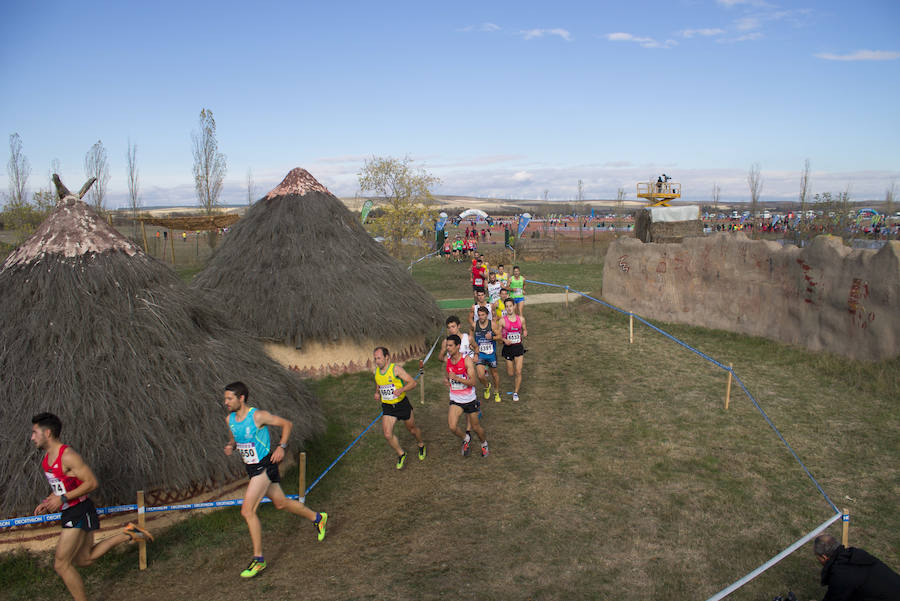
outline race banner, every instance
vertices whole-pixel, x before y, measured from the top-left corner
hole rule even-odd
[[[367,217],[373,206],[373,203],[371,199],[365,201],[361,211],[361,222],[364,224],[366,221]]]
[[[439,219],[435,227],[435,230],[438,231],[444,230],[448,219],[447,213],[441,212],[439,216]]]
[[[521,238],[523,233],[527,227],[527,226],[531,219],[531,215],[526,212],[521,215],[519,219],[518,226],[518,231],[517,238]]]

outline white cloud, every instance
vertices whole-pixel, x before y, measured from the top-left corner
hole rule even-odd
[[[616,32],[614,33],[606,34],[605,38],[609,41],[624,41],[636,43],[645,48],[670,48],[678,43],[674,40],[668,39],[663,42],[657,41],[656,39],[649,37],[636,36],[632,34],[623,32]]]
[[[764,0],[716,0],[716,3],[727,8],[731,8],[735,6],[742,5],[746,5],[760,7],[768,7],[773,6]]]
[[[738,30],[743,31],[747,31],[760,28],[761,23],[760,18],[753,16],[749,16],[748,17],[744,17],[735,20],[735,26]]]
[[[511,179],[514,181],[519,183],[531,181],[533,178],[529,172],[525,171],[518,171],[512,175]]]
[[[760,32],[752,32],[750,33],[731,38],[724,37],[717,40],[716,41],[720,43],[732,43],[739,42],[756,40],[762,38],[763,34]]]
[[[725,30],[718,28],[702,28],[700,29],[686,29],[679,32],[680,35],[685,38],[692,38],[695,36],[700,36],[707,37],[725,34]]]
[[[477,25],[470,25],[459,30],[465,32],[488,32],[488,33],[497,31],[501,29],[501,27],[493,23],[489,22],[485,22]]]
[[[813,55],[824,60],[843,61],[874,61],[895,60],[900,59],[900,52],[894,51],[885,51],[860,50],[846,54],[840,55],[841,54],[823,53]]]
[[[525,40],[540,38],[546,36],[553,35],[558,36],[567,41],[571,41],[572,38],[570,32],[564,29],[558,28],[554,28],[552,29],[533,29],[520,31],[519,33]]]

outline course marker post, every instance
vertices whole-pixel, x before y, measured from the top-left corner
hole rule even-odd
[[[149,255],[148,243],[147,239],[145,225],[145,223],[142,219],[141,223],[142,239],[143,239],[144,249],[145,253]]]
[[[301,503],[305,503],[306,477],[306,452],[300,452],[298,461],[299,471],[299,487],[298,489],[299,499]]]
[[[566,290],[565,305],[568,310],[569,304],[569,286],[566,286]]]
[[[140,489],[137,493],[137,501],[138,525],[141,529],[145,529],[145,506],[144,491]],[[147,566],[147,560],[146,541],[142,538],[138,541],[139,551],[139,570],[146,570]]]
[[[634,337],[633,333],[634,331],[634,314],[629,311],[629,343],[633,345]]]
[[[729,407],[731,389],[732,385],[732,377],[733,373],[732,368],[732,363],[729,362],[728,373],[725,402],[725,410],[727,411]]]
[[[849,510],[846,508],[842,508],[842,544],[845,548],[849,548],[849,525],[850,521]]]
[[[424,374],[424,361],[420,359],[419,364],[419,381],[418,385],[420,389],[420,404],[423,405],[425,404],[425,394],[424,385],[425,381]]]
[[[174,236],[174,232],[170,230],[169,233],[170,233],[169,240],[170,238],[172,257],[172,264],[175,265],[175,253]]]

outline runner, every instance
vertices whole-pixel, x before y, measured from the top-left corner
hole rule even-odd
[[[508,376],[515,376],[514,383],[513,401],[519,401],[518,393],[521,385],[524,354],[525,352],[523,343],[527,333],[524,316],[516,315],[516,307],[514,303],[506,302],[504,314],[501,319],[501,337],[504,345],[502,355],[506,361]]]
[[[520,270],[518,266],[514,266],[513,271],[513,275],[509,278],[510,286],[510,296],[517,306],[519,316],[524,317],[524,311],[525,297],[524,292],[525,278],[520,274]]]
[[[492,304],[492,314],[497,317],[498,324],[505,311],[506,304],[514,304],[509,297],[509,289],[503,286],[500,290],[500,295],[497,301]]]
[[[445,382],[449,389],[450,402],[448,413],[448,425],[451,431],[463,441],[461,452],[464,457],[468,457],[470,452],[471,432],[474,430],[481,440],[481,455],[486,458],[490,453],[484,430],[480,425],[477,413],[480,406],[475,389],[476,378],[473,359],[462,355],[460,348],[461,341],[459,336],[451,334],[445,340],[448,355],[446,362]],[[463,413],[466,417],[466,429],[464,433],[458,428],[458,419]]]
[[[498,274],[497,279],[504,287],[508,287],[509,281],[509,276],[507,272],[506,273],[503,264],[498,264],[497,270]]]
[[[486,285],[486,290],[488,297],[488,302],[492,305],[494,305],[500,297],[500,292],[503,286],[501,282],[497,280],[497,271],[491,270],[489,274],[489,279]]]
[[[481,306],[477,308],[478,316],[478,321],[474,324],[473,333],[478,352],[478,358],[476,366],[477,374],[479,380],[485,388],[484,393],[484,399],[489,401],[492,387],[486,376],[486,370],[490,369],[491,378],[493,382],[493,389],[495,393],[494,402],[501,402],[499,383],[499,374],[497,369],[496,340],[500,339],[499,325],[490,318],[489,307]]]
[[[475,292],[475,302],[471,308],[469,314],[469,320],[470,330],[474,333],[475,324],[478,318],[477,313],[478,309],[481,307],[485,308],[488,314],[488,319],[492,321],[493,314],[491,306],[487,303],[484,291],[479,291]]]
[[[471,268],[472,280],[473,294],[476,298],[478,293],[479,292],[485,293],[485,281],[487,278],[486,269],[481,260],[481,257],[476,253],[473,259]]]
[[[403,367],[389,362],[389,350],[384,347],[377,347],[374,351],[374,360],[376,367],[374,374],[375,380],[375,399],[381,401],[383,415],[381,420],[383,433],[392,449],[398,454],[396,469],[403,469],[407,453],[400,446],[398,438],[393,433],[394,426],[398,420],[403,421],[408,431],[416,438],[418,445],[418,460],[424,460],[426,456],[426,446],[422,438],[421,430],[416,426],[411,405],[406,393],[416,387],[417,383],[406,371]]]
[[[281,488],[278,464],[283,460],[293,422],[268,412],[248,405],[249,391],[246,385],[241,382],[233,382],[224,388],[224,406],[230,413],[225,419],[232,439],[224,447],[225,456],[230,456],[236,449],[244,463],[250,480],[244,496],[241,513],[248,525],[253,549],[253,557],[247,568],[240,573],[241,578],[252,578],[267,567],[262,550],[262,529],[257,510],[263,498],[267,495],[275,508],[306,518],[314,524],[319,542],[325,538],[328,514],[314,512],[297,500],[288,499]],[[278,427],[281,431],[280,443],[272,450],[268,426]]]
[[[477,250],[477,241],[473,238],[468,238],[465,242],[467,251],[474,255]]]
[[[94,544],[94,533],[99,527],[99,518],[93,502],[87,495],[98,488],[98,481],[91,469],[74,449],[60,441],[62,422],[56,415],[44,412],[32,417],[31,442],[44,453],[42,468],[52,490],[51,494],[42,500],[32,514],[39,515],[61,511],[60,523],[62,528],[56,547],[54,569],[62,579],[73,599],[80,601],[86,600],[87,596],[83,581],[75,566],[86,567],[116,546],[127,541],[154,540],[149,532],[131,523],[127,524],[122,531]]]
[[[453,335],[459,336],[461,340],[460,347],[460,351],[462,355],[467,357],[473,355],[471,348],[469,336],[467,333],[461,333],[460,328],[461,322],[457,316],[451,315],[446,319],[447,332],[448,336]],[[441,350],[439,354],[439,360],[444,360],[448,356],[447,343],[446,338],[442,343]]]
[[[461,260],[461,254],[463,250],[463,245],[461,240],[459,234],[457,234],[452,244],[453,255],[458,264]]]
[[[448,237],[444,241],[442,249],[442,254],[446,259],[449,262],[451,255],[451,250],[452,242]]]

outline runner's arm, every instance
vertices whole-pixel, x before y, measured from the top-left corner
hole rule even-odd
[[[395,366],[394,374],[404,382],[404,384],[399,390],[395,391],[396,395],[410,391],[417,386],[416,380],[408,374],[402,366],[396,365]]]
[[[236,442],[235,440],[229,424],[229,418],[226,416],[225,420],[228,427],[229,436],[230,440],[226,444],[224,448],[224,452],[226,456],[230,456],[236,448]]]
[[[281,445],[287,445],[292,427],[291,421],[266,411],[257,409],[254,415],[255,421],[257,426],[265,425],[280,428],[281,432],[281,437],[278,445],[271,453],[271,462],[278,463],[284,458],[284,449]]]
[[[527,330],[524,316],[519,315],[522,325],[522,335],[523,339],[528,336],[527,335]]]
[[[62,453],[61,464],[65,474],[77,478],[83,482],[78,487],[66,493],[66,497],[74,499],[88,494],[97,488],[98,482],[92,471],[79,454],[69,447]],[[63,503],[60,495],[51,495],[35,509],[36,513],[42,506],[48,512],[55,512],[60,510]]]

